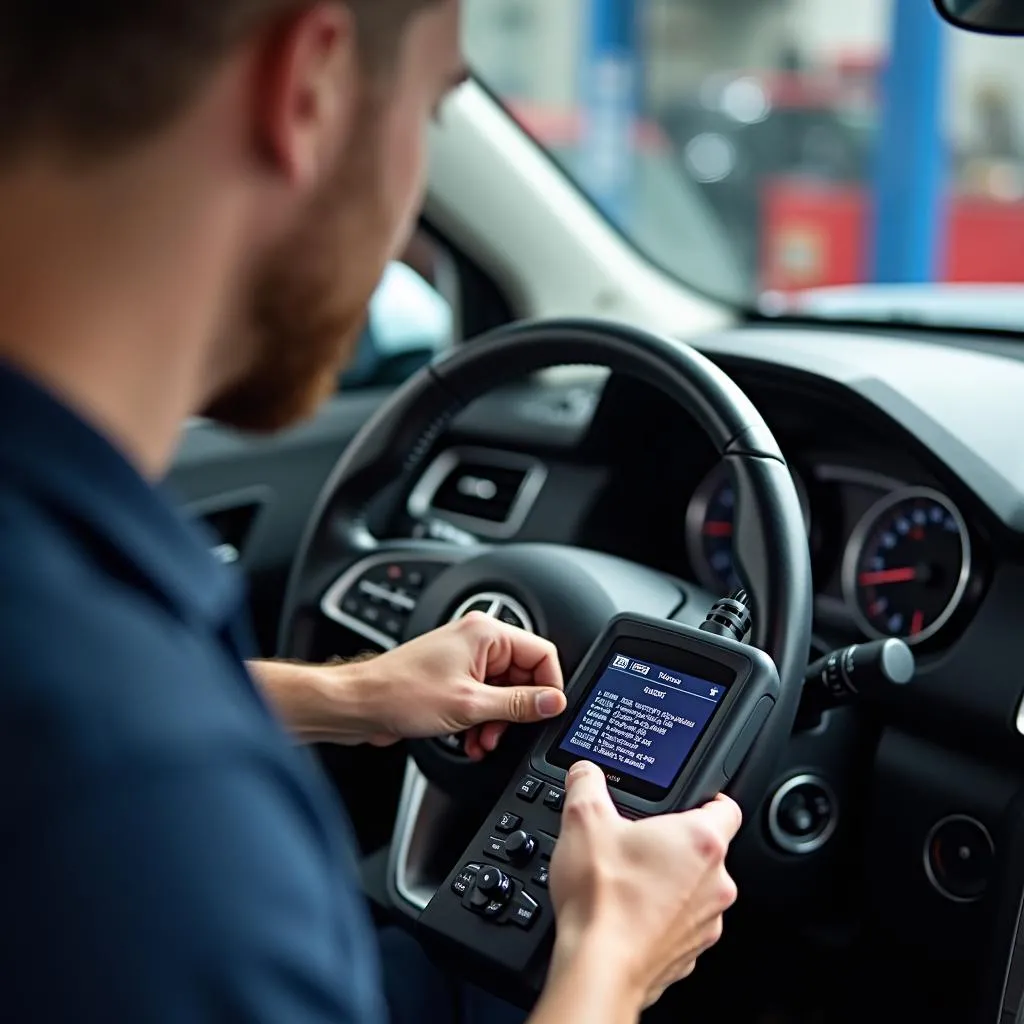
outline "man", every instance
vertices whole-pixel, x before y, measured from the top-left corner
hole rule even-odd
[[[252,678],[298,738],[370,744],[467,729],[473,757],[493,749],[506,722],[543,719],[564,709],[557,655],[548,643],[475,616],[368,662],[336,668],[242,663],[249,650],[236,587],[159,492],[184,421],[199,410],[241,428],[270,431],[311,413],[334,386],[386,261],[405,243],[421,197],[425,127],[448,91],[462,79],[458,0],[8,0],[0,11],[0,480],[2,864],[2,1009],[5,1019],[146,1022],[376,1022],[385,1019],[374,941],[358,891],[351,847],[325,784],[268,714]],[[617,816],[598,769],[582,764],[570,776],[562,837],[551,869],[559,932],[549,982],[532,1021],[630,1022],[716,940],[735,890],[723,862],[740,814],[725,798],[688,814],[633,824]]]

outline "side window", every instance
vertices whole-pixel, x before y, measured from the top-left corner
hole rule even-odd
[[[423,233],[417,233],[400,260],[390,263],[370,304],[368,319],[351,365],[340,378],[342,390],[398,385],[427,363],[439,352],[452,345],[457,337],[455,280],[449,255]]]

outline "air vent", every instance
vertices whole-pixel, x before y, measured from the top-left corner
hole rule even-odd
[[[529,472],[521,468],[501,467],[469,462],[459,464],[450,471],[434,495],[432,506],[436,512],[468,515],[491,522],[500,523],[507,522],[515,501]]]
[[[428,515],[439,516],[478,534],[491,537],[510,537],[519,531],[543,484],[547,471],[538,460],[516,454],[476,449],[454,449],[444,453],[431,465],[414,490],[409,501],[409,513],[418,518]]]

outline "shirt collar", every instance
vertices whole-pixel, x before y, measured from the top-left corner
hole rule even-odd
[[[111,443],[51,394],[9,366],[0,361],[0,484],[29,492],[61,516],[86,529],[89,543],[118,552],[180,617],[189,621],[198,616],[216,628],[221,628],[238,612],[242,598],[239,578],[211,555],[209,538],[180,514],[164,487],[153,487]]]

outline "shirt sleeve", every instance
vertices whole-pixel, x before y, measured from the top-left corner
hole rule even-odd
[[[145,1022],[149,1024],[236,1024],[381,1024],[385,1020],[375,939],[362,898],[284,767],[255,755],[200,766],[152,769],[102,785],[90,784],[16,828],[6,821],[0,890],[5,919],[0,941],[5,971],[3,1014],[13,1019]]]

